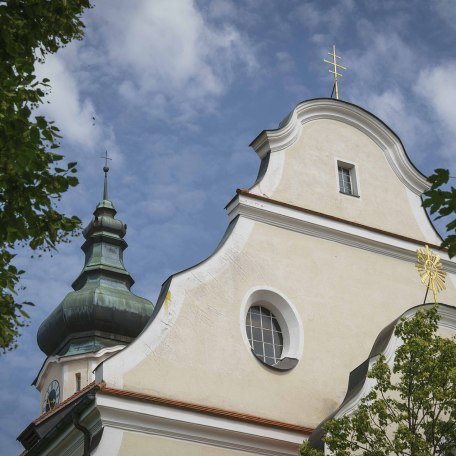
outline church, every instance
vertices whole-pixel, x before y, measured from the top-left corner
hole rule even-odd
[[[444,325],[455,331],[456,265],[440,247],[441,240],[421,204],[421,195],[431,185],[414,166],[395,132],[373,114],[356,105],[329,97],[300,102],[275,130],[264,130],[250,143],[260,161],[257,179],[249,189],[238,189],[227,205],[227,230],[209,258],[166,279],[155,304],[132,293],[133,279],[123,265],[126,225],[116,217],[115,207],[108,194],[106,166],[104,195],[84,233],[85,264],[71,291],[40,326],[37,341],[46,358],[34,381],[43,405],[38,417],[17,437],[25,448],[24,455],[185,455],[190,456],[267,455],[274,456],[297,455],[299,443],[309,438],[319,446],[319,424],[337,410],[349,410],[361,394],[369,359],[377,353],[394,350],[393,326],[402,315],[412,314],[423,301],[423,290],[415,268],[416,250],[426,245],[439,254],[448,276],[446,290],[440,296]]]

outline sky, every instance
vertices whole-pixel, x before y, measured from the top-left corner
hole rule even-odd
[[[215,249],[228,223],[224,208],[237,189],[249,187],[255,180],[260,160],[248,145],[263,129],[273,129],[301,100],[331,96],[332,80],[324,61],[334,42],[346,68],[340,84],[340,98],[363,107],[382,119],[399,135],[411,160],[426,175],[438,167],[449,168],[455,176],[456,108],[456,1],[372,0],[194,0],[94,0],[94,8],[84,14],[86,30],[84,41],[71,43],[36,69],[38,74],[51,80],[52,91],[41,110],[62,132],[61,151],[68,161],[78,161],[80,185],[66,193],[60,207],[67,214],[78,215],[86,226],[103,192],[102,156],[107,149],[110,156],[109,195],[118,212],[117,217],[128,224],[125,264],[135,281],[133,292],[156,302],[161,285],[169,275],[201,261]],[[40,413],[39,394],[31,385],[45,358],[36,345],[37,327],[65,296],[84,264],[80,237],[60,247],[57,252],[39,257],[26,250],[18,253],[17,265],[26,270],[20,299],[33,301],[30,326],[23,330],[18,349],[0,357],[0,447],[3,455],[18,454],[23,447],[14,439]]]

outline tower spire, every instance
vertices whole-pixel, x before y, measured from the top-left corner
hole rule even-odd
[[[38,332],[38,343],[42,351],[48,355],[66,356],[93,352],[120,344],[125,345],[135,338],[142,330],[151,316],[154,307],[151,302],[132,293],[130,288],[135,282],[123,264],[124,250],[128,247],[125,238],[127,226],[120,220],[115,218],[116,212],[113,204],[108,198],[108,185],[107,178],[109,157],[106,150],[104,157],[104,183],[103,200],[98,203],[94,212],[94,216],[82,233],[85,239],[82,249],[85,254],[85,261],[81,272],[72,285],[74,291],[70,292],[41,325]]]
[[[105,159],[105,164],[103,168],[104,174],[104,185],[103,196],[103,200],[108,200],[108,178],[107,176],[109,171],[108,160],[112,160],[112,158],[110,158],[109,159],[107,150],[106,149],[105,154],[106,155],[99,157]]]

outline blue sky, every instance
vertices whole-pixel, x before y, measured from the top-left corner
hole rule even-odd
[[[247,187],[254,182],[260,161],[248,145],[261,130],[274,128],[300,100],[331,95],[332,81],[322,60],[335,42],[347,69],[340,85],[341,98],[364,107],[385,121],[400,137],[413,163],[427,175],[436,167],[455,168],[456,112],[456,2],[451,0],[317,1],[285,0],[153,0],[98,0],[85,16],[86,36],[82,42],[72,43],[38,69],[40,74],[50,78],[53,89],[42,111],[60,127],[63,136],[61,149],[69,161],[78,161],[80,185],[66,194],[61,208],[87,222],[102,194],[102,155],[107,148],[111,156],[110,196],[118,211],[118,217],[128,224],[125,264],[137,282],[132,291],[155,302],[162,282],[172,273],[196,263],[210,254],[220,240],[227,223],[224,207],[238,187]],[[30,385],[45,358],[36,345],[37,326],[64,297],[83,265],[82,238],[77,238],[70,244],[61,246],[55,255],[31,258],[29,252],[20,252],[17,263],[27,271],[21,298],[35,302],[30,326],[24,330],[17,350],[0,357],[0,446],[3,454],[17,454],[21,447],[14,439],[28,423],[39,415],[38,392]]]

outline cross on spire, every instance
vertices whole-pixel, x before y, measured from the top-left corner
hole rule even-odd
[[[326,60],[328,59],[323,59],[324,62],[329,64],[333,67],[328,71],[333,74],[334,78],[334,82],[333,89],[331,96],[332,98],[333,92],[335,95],[335,99],[339,99],[338,77],[342,77],[342,73],[338,73],[338,68],[343,69],[341,70],[346,70],[346,67],[343,66],[337,63],[337,59],[338,59],[342,58],[336,54],[336,48],[334,44],[333,47],[333,51],[332,53],[328,53],[329,56],[333,57],[332,61]]]
[[[109,170],[108,161],[108,160],[112,160],[112,158],[108,157],[108,153],[106,149],[104,156],[99,156],[105,160],[105,164],[103,168],[104,174],[104,185],[103,200],[108,200],[108,183],[107,174]]]
[[[105,159],[105,165],[103,169],[103,170],[105,173],[109,171],[108,162],[108,160],[112,160],[112,158],[108,157],[108,153],[106,149],[105,151],[105,155],[99,157]],[[106,171],[105,168],[108,168]]]

